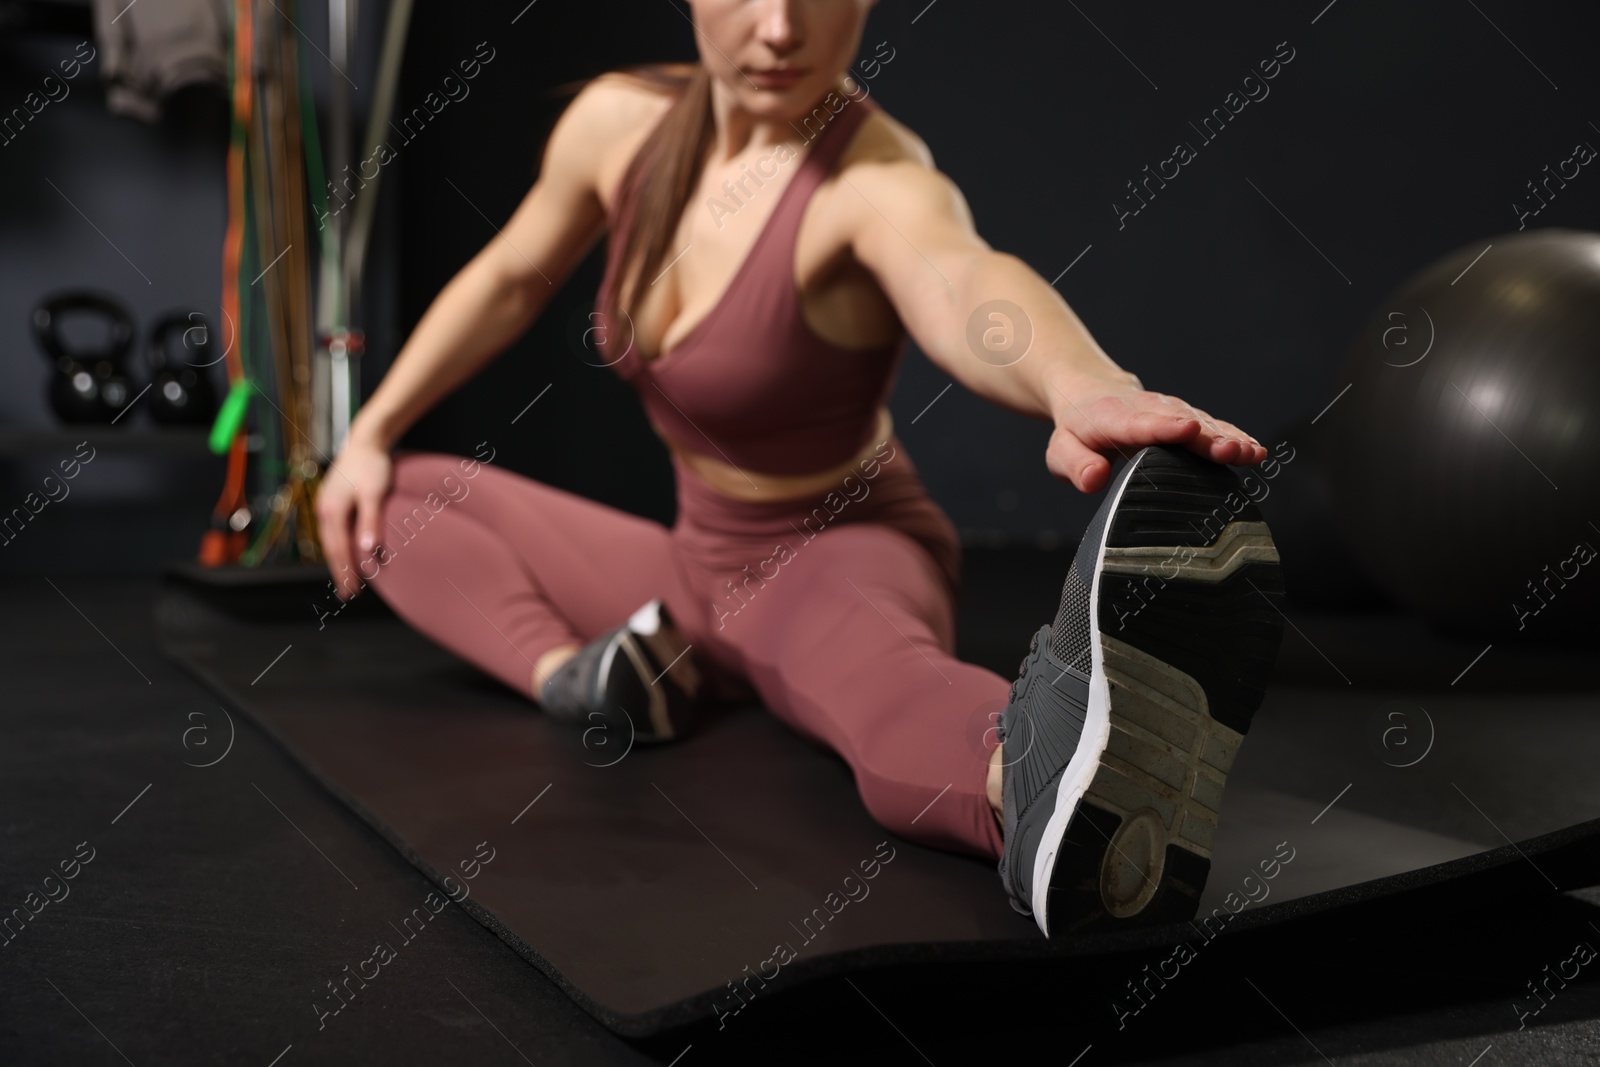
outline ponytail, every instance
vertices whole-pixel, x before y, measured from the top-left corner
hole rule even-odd
[[[655,87],[675,92],[677,99],[640,148],[621,179],[619,204],[632,192],[633,206],[630,223],[624,232],[612,233],[612,240],[621,242],[620,266],[613,292],[614,310],[631,317],[645,279],[654,278],[672,252],[677,227],[698,181],[715,132],[711,103],[711,74],[698,62],[687,76],[656,65],[633,68],[625,72]]]

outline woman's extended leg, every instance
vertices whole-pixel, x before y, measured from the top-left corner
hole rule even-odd
[[[458,457],[425,452],[396,457],[393,489],[384,506],[384,551],[361,573],[404,620],[434,640],[527,696],[535,691],[534,666],[545,653],[562,646],[583,644],[618,624],[648,600],[660,597],[671,611],[691,612],[691,605],[667,530],[655,523],[488,465],[474,465],[477,473],[468,478]]]
[[[998,858],[1002,847],[1001,833],[986,791],[989,756],[996,744],[995,720],[1006,701],[1010,681],[953,656],[954,611],[944,581],[927,552],[908,536],[881,524],[859,523],[828,530],[810,542],[801,542],[772,579],[746,587],[748,602],[718,635],[738,651],[749,679],[774,713],[794,728],[836,750],[852,767],[864,802],[875,819],[898,834],[924,844]]]

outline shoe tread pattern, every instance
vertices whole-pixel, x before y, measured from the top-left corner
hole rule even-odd
[[[1167,568],[1168,579],[1101,571],[1098,620],[1103,665],[1111,695],[1111,734],[1093,778],[1068,827],[1053,873],[1050,904],[1052,934],[1112,924],[1182,921],[1193,917],[1205,882],[1227,774],[1269,680],[1282,632],[1282,580],[1274,549],[1253,552],[1221,579],[1186,580],[1178,568]],[[1142,454],[1111,519],[1106,548],[1206,548],[1217,543],[1230,523],[1262,524],[1261,515],[1228,469],[1174,449],[1153,449]]]

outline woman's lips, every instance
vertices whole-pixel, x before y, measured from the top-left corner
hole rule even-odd
[[[759,88],[779,90],[793,87],[805,77],[808,71],[800,68],[789,68],[785,69],[751,70],[746,74]]]

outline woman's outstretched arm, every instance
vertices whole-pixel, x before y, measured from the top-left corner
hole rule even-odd
[[[1057,291],[1018,257],[994,251],[977,234],[964,198],[953,182],[933,168],[920,143],[910,148],[924,157],[859,162],[844,169],[834,194],[849,227],[852,252],[876,277],[914,339],[929,358],[973,392],[1018,412],[1052,420],[1056,428],[1045,455],[1049,470],[1086,492],[1096,491],[1106,483],[1112,466],[1102,453],[1158,443],[1182,444],[1219,463],[1255,464],[1266,458],[1267,451],[1248,434],[1175,398],[1144,389],[1136,376],[1120,368],[1099,346]],[[969,343],[969,324],[995,342],[993,350]],[[1033,340],[1019,360],[1012,346],[1030,328]]]
[[[380,385],[358,413],[338,457],[325,476],[315,502],[323,550],[341,595],[350,596],[360,587],[352,564],[379,544],[381,505],[390,487],[390,448],[421,416],[500,353],[526,330],[603,230],[605,215],[597,184],[599,171],[620,137],[637,128],[640,109],[651,104],[603,78],[581,92],[552,130],[538,178],[509,221],[440,291],[402,347]],[[463,161],[459,183],[470,187],[471,160]]]

